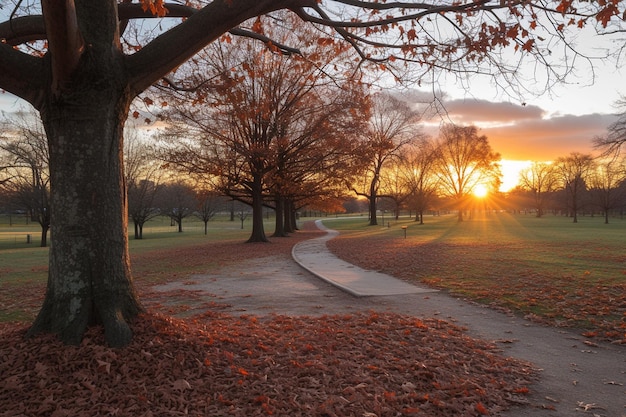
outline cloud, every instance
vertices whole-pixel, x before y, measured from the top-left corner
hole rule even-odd
[[[615,115],[598,114],[580,115],[564,115],[536,120],[520,120],[511,125],[481,129],[483,133],[488,137],[493,148],[507,158],[522,160],[551,160],[567,155],[572,152],[594,153],[593,144],[593,139],[606,133],[607,127],[617,119]]]
[[[616,115],[598,113],[582,115],[551,114],[537,105],[524,106],[505,102],[492,102],[484,100],[467,99],[444,102],[445,110],[427,122],[431,127],[425,129],[433,136],[437,135],[440,123],[452,122],[464,125],[473,124],[480,128],[480,132],[488,137],[492,148],[506,159],[544,161],[553,160],[562,156],[567,156],[570,152],[593,153],[593,139],[606,133],[607,127],[617,119]]]
[[[485,100],[475,100],[455,100],[444,103],[449,116],[455,120],[455,122],[465,124],[478,124],[482,122],[495,123],[509,123],[524,120],[535,120],[540,119],[547,113],[538,106],[523,106],[505,102],[492,102]]]

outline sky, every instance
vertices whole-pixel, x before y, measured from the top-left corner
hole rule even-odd
[[[476,79],[461,89],[453,81],[442,85],[442,103],[446,111],[445,115],[439,114],[425,124],[425,133],[436,137],[440,123],[449,121],[465,125],[475,124],[482,134],[486,135],[493,150],[502,156],[503,185],[500,190],[505,191],[517,185],[520,170],[529,166],[532,161],[548,162],[575,152],[586,153],[594,155],[599,152],[593,147],[593,139],[606,134],[609,126],[617,120],[619,113],[626,112],[626,108],[620,108],[617,103],[626,93],[626,87],[622,87],[626,78],[626,69],[616,67],[615,61],[599,59],[593,61],[593,68],[583,61],[565,84],[556,84],[543,94],[535,96],[529,94],[523,99],[516,100],[500,88],[496,88],[484,79]],[[582,50],[591,51],[599,41],[598,38],[582,37],[578,44]],[[432,94],[425,91],[421,94]]]
[[[605,134],[608,126],[616,120],[615,102],[620,98],[618,91],[605,83],[585,88],[564,90],[562,97],[545,98],[523,105],[506,101],[489,100],[489,94],[483,94],[483,98],[478,98],[476,94],[469,95],[459,93],[456,98],[451,97],[443,102],[447,113],[444,118],[437,116],[424,128],[425,132],[435,137],[441,122],[449,120],[465,125],[473,124],[480,128],[480,133],[486,135],[493,150],[501,155],[503,160],[501,164],[503,174],[501,191],[507,191],[517,185],[520,171],[526,168],[534,161],[551,161],[559,157],[566,156],[571,152],[594,153],[592,141],[594,137]],[[24,102],[6,93],[0,95],[0,109],[11,112],[25,106]],[[614,86],[621,85],[618,77],[610,79]]]
[[[501,191],[507,191],[517,185],[520,171],[528,167],[533,162],[548,162],[575,152],[594,154],[598,153],[593,147],[593,139],[606,133],[607,127],[617,119],[614,103],[620,97],[616,93],[613,101],[606,102],[602,99],[592,99],[599,92],[592,90],[582,90],[578,99],[570,102],[531,104],[522,105],[509,102],[490,101],[486,99],[470,98],[447,99],[444,103],[447,113],[444,118],[440,116],[433,119],[424,129],[427,134],[436,137],[440,123],[448,120],[465,125],[477,125],[480,135],[486,135],[493,150],[502,156],[501,166],[503,174]]]
[[[504,190],[515,185],[521,168],[529,165],[530,161],[550,161],[573,152],[594,153],[592,138],[605,134],[607,127],[617,119],[616,114],[621,111],[616,105],[622,94],[626,95],[626,87],[620,90],[626,75],[626,69],[617,69],[615,63],[607,60],[597,59],[590,68],[586,62],[577,62],[576,72],[568,79],[568,84],[559,84],[552,87],[548,92],[538,96],[529,95],[523,99],[511,99],[513,95],[495,87],[484,79],[474,79],[462,88],[450,77],[440,76],[439,95],[445,108],[446,115],[439,114],[424,125],[424,132],[436,137],[440,123],[450,121],[466,125],[473,124],[480,128],[480,133],[486,135],[493,150],[503,157]],[[588,54],[600,56],[603,50],[599,38],[585,35],[576,40],[578,48]],[[0,111],[14,111],[27,106],[24,102],[7,93],[0,94]],[[418,95],[432,95],[432,91],[417,90]],[[542,81],[532,78],[525,74],[529,83]]]

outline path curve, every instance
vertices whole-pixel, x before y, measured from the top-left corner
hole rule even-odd
[[[470,335],[497,343],[507,355],[532,362],[541,370],[541,379],[532,389],[531,402],[533,406],[510,410],[504,416],[515,417],[539,416],[552,417],[590,416],[599,417],[626,417],[626,346],[592,342],[574,331],[538,325],[516,316],[454,298],[444,293],[406,283],[388,275],[362,269],[339,259],[330,252],[326,245],[327,241],[337,236],[338,232],[327,228],[318,220],[315,225],[327,232],[326,236],[302,242],[294,246],[292,253],[294,260],[311,273],[345,291],[359,297],[368,296],[373,309],[385,308],[399,313],[442,318],[466,327]]]
[[[322,221],[318,220],[314,223],[320,229],[327,232],[324,236],[299,242],[292,248],[292,257],[298,264],[321,279],[357,297],[368,296],[380,296],[434,292],[438,290],[411,284],[388,275],[374,271],[366,270],[342,260],[331,253],[325,243],[338,235],[337,231],[325,227]]]

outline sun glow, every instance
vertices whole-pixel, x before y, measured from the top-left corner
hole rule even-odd
[[[487,186],[483,184],[477,184],[472,191],[475,197],[479,198],[483,198],[487,196],[489,191]]]
[[[509,191],[519,184],[520,172],[525,169],[531,166],[532,161],[528,161],[510,160],[502,159],[500,163],[502,175],[502,182],[499,191],[504,192]]]

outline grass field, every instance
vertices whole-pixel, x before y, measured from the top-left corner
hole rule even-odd
[[[0,217],[0,321],[23,320],[31,320],[41,305],[41,297],[32,298],[31,294],[40,294],[45,286],[48,268],[48,248],[39,247],[40,226],[35,223],[26,224],[24,217],[13,219],[13,224],[9,226],[8,217]],[[130,238],[129,243],[131,258],[166,250],[192,248],[211,242],[219,242],[245,241],[249,237],[251,225],[250,220],[244,221],[244,229],[241,229],[241,222],[237,218],[233,223],[225,216],[210,221],[207,235],[204,234],[204,224],[197,219],[189,218],[183,222],[183,233],[178,233],[176,226],[172,226],[168,218],[156,218],[147,223],[144,228],[144,240],[133,240],[132,224],[129,225]],[[174,263],[166,257],[155,256],[151,259],[148,265],[133,264],[134,276],[145,275],[152,279],[160,279],[151,271],[167,269],[171,275],[181,275],[193,270],[189,262]],[[273,230],[273,220],[269,219],[265,223],[266,230]],[[31,234],[31,243],[27,243],[26,234]]]
[[[341,231],[341,236],[329,243],[330,248],[344,259],[367,268],[386,272],[409,281],[419,281],[492,306],[513,310],[534,319],[556,325],[583,327],[614,340],[626,339],[626,220],[611,218],[612,224],[604,225],[602,217],[581,217],[576,225],[567,217],[547,216],[539,219],[531,215],[492,213],[473,217],[459,224],[454,216],[426,217],[424,226],[409,219],[385,220],[385,226],[368,226],[366,217],[328,218],[327,226]],[[178,233],[167,219],[158,219],[145,226],[143,240],[130,240],[131,257],[150,257],[150,262],[133,262],[134,275],[148,281],[161,279],[158,271],[164,271],[171,276],[184,276],[200,269],[209,270],[213,262],[219,262],[219,254],[183,263],[182,254],[208,242],[229,244],[245,241],[249,236],[250,221],[246,221],[242,230],[240,221],[231,222],[226,219],[211,221],[208,235],[204,235],[202,222],[189,220],[184,225],[184,233]],[[31,319],[41,300],[21,300],[18,294],[42,288],[46,280],[48,249],[36,247],[37,241],[27,245],[24,240],[15,248],[7,249],[0,246],[0,321]],[[0,236],[31,232],[35,236],[38,226],[0,225]],[[267,219],[266,233],[273,231],[273,220]],[[175,250],[177,255],[168,257],[160,255]],[[402,226],[406,226],[406,239]]]
[[[530,215],[513,215],[506,213],[494,213],[474,217],[459,224],[454,216],[427,217],[423,226],[410,220],[392,221],[390,227],[368,227],[365,220],[349,219],[325,222],[328,226],[341,231],[341,237],[328,243],[332,250],[344,259],[367,268],[382,271],[407,280],[424,282],[479,302],[520,312],[531,318],[555,325],[563,325],[602,330],[610,339],[626,339],[626,221],[613,218],[611,224],[605,225],[601,217],[581,217],[575,225],[570,218],[551,216],[537,218]],[[407,238],[401,226],[406,226]]]

